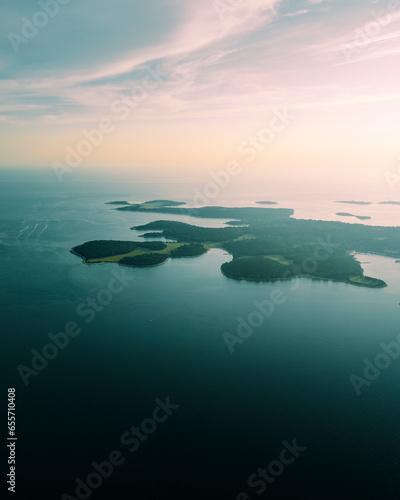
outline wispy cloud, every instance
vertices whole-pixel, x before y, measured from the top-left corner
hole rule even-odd
[[[159,65],[166,76],[161,83],[130,117],[131,121],[191,117],[206,117],[261,113],[288,102],[309,109],[346,104],[350,106],[382,101],[381,96],[385,89],[371,87],[365,91],[361,99],[358,93],[365,80],[363,72],[348,80],[340,46],[351,38],[353,27],[349,23],[334,27],[326,14],[313,15],[313,7],[281,13],[284,4],[282,0],[257,0],[242,2],[226,10],[221,18],[213,2],[189,3],[182,0],[169,0],[168,6],[171,12],[170,29],[165,29],[155,37],[141,38],[130,43],[130,48],[90,60],[86,67],[81,64],[70,66],[68,59],[63,67],[60,63],[54,70],[43,63],[27,67],[23,76],[14,74],[10,65],[10,77],[2,80],[0,87],[0,96],[7,105],[2,112],[16,123],[32,120],[56,124],[86,123],[110,115],[111,102],[126,98],[141,80],[144,68]],[[359,62],[392,57],[399,53],[398,45],[399,31],[384,32],[370,41],[370,45],[360,55]],[[308,4],[332,3],[328,1],[308,0]],[[339,17],[343,22],[345,14],[343,10]]]
[[[103,113],[112,101],[132,89],[138,79],[132,73],[158,60],[168,72],[168,79],[159,90],[152,95],[152,102],[158,104],[157,112],[161,103],[171,111],[179,111],[185,102],[185,97],[178,97],[177,87],[184,96],[190,94],[190,85],[198,85],[200,95],[207,86],[216,88],[221,85],[221,74],[218,81],[207,83],[205,73],[208,67],[213,74],[216,64],[236,51],[225,47],[237,45],[240,39],[247,34],[264,26],[275,18],[277,6],[282,0],[255,0],[250,3],[244,2],[233,8],[229,9],[222,20],[218,15],[212,2],[189,5],[181,0],[175,0],[171,2],[179,13],[180,21],[162,43],[149,43],[141,47],[132,49],[130,54],[124,51],[119,58],[113,57],[97,65],[89,64],[89,70],[78,67],[72,72],[68,66],[51,72],[44,68],[32,69],[26,76],[5,81],[0,92],[16,103],[23,100],[48,97],[48,113],[44,116],[59,114],[61,121],[79,105],[81,116],[85,109]],[[141,113],[145,113],[146,106],[142,106]]]
[[[282,17],[294,17],[302,15],[309,13],[309,11],[308,9],[305,9],[301,10],[284,14],[283,15]]]

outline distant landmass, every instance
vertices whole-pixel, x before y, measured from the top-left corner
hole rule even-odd
[[[133,204],[116,208],[116,210],[123,211],[147,211],[157,213],[164,213],[176,215],[181,215],[193,217],[204,218],[234,219],[242,221],[248,221],[258,219],[263,220],[266,218],[275,220],[289,217],[294,214],[294,210],[283,208],[268,209],[260,207],[230,207],[210,206],[197,208],[181,207],[177,208],[177,205],[184,205],[184,203],[175,202],[175,206],[163,204],[159,202],[147,202],[140,204]]]
[[[368,205],[372,204],[372,202],[360,201],[336,201],[336,203],[350,204],[361,205]]]
[[[355,215],[348,213],[342,212],[338,212],[340,213],[336,213],[336,215],[344,217],[354,217],[360,220],[367,220],[372,218],[368,216],[361,216]]]
[[[371,205],[372,203],[373,202],[359,201],[336,201],[335,203],[353,204],[358,205]],[[379,204],[396,205],[400,205],[400,201],[383,201],[378,203]]]
[[[187,204],[184,202],[180,202],[168,200],[153,200],[142,203],[141,205],[146,207],[153,206],[161,207],[162,206],[178,206]]]
[[[275,205],[279,204],[277,202],[269,201],[260,201],[256,202],[257,204],[266,205]]]
[[[203,254],[212,248],[220,248],[232,255],[232,260],[221,265],[221,271],[227,278],[261,281],[272,281],[282,279],[291,279],[297,276],[306,276],[317,279],[326,279],[348,283],[359,286],[378,288],[386,286],[384,281],[364,275],[360,262],[353,257],[356,252],[377,254],[400,258],[400,228],[366,226],[361,224],[291,219],[294,210],[251,207],[243,208],[215,207],[204,207],[199,209],[159,206],[170,201],[157,200],[116,209],[150,212],[180,214],[182,209],[187,215],[195,217],[222,218],[234,218],[240,226],[214,228],[202,227],[176,221],[159,220],[130,228],[143,231],[142,238],[162,238],[169,241],[124,241],[102,240],[91,241],[74,247],[71,252],[79,256],[88,264],[106,262],[137,267],[146,267],[160,265],[170,258],[196,257]],[[172,202],[173,205],[184,203]]]
[[[166,207],[174,207],[179,206],[187,204],[183,202],[179,202],[168,200],[152,200],[142,203],[132,203],[125,201],[112,201],[106,202],[106,204],[115,205],[126,205],[122,208],[129,209],[135,211],[153,209],[161,208]]]

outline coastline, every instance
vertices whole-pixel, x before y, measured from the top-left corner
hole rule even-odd
[[[159,263],[150,265],[137,265],[123,264],[119,262],[101,262],[99,263],[104,263],[117,264],[121,266],[133,268],[146,268],[157,267],[162,265],[170,259],[170,258],[168,255],[167,258],[163,261]]]
[[[386,283],[381,286],[375,286],[354,282],[349,279],[347,280],[340,280],[332,278],[320,277],[304,274],[298,275],[294,275],[290,277],[284,278],[260,279],[253,278],[239,277],[231,275],[225,272],[221,268],[221,272],[225,277],[239,281],[245,281],[265,283],[270,283],[282,281],[289,281],[298,278],[302,278],[314,280],[319,281],[330,281],[336,283],[342,283],[367,288],[373,289],[377,289],[384,288],[388,286]]]

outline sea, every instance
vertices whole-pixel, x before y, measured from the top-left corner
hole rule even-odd
[[[69,251],[72,247],[96,239],[138,240],[141,233],[129,228],[158,219],[178,220],[208,227],[223,227],[226,220],[117,211],[108,201],[121,200],[136,202],[166,198],[193,204],[193,185],[88,179],[60,183],[45,176],[2,176],[0,184],[0,253],[3,407],[5,421],[8,394],[15,394],[16,430],[11,439],[9,432],[2,442],[15,444],[15,498],[62,499],[175,500],[334,499],[400,499],[400,264],[390,257],[357,254],[366,274],[387,281],[386,289],[369,289],[336,282],[306,279],[268,283],[229,280],[219,272],[221,264],[232,259],[224,250],[213,249],[201,257],[166,261],[164,265],[147,269],[127,268],[112,263],[87,265]],[[390,226],[398,225],[400,206],[378,204],[392,197],[374,199],[370,205],[342,205],[334,202],[351,199],[351,193],[334,193],[330,198],[283,192],[250,191],[209,201],[212,206],[257,206],[256,201],[277,201],[273,207],[294,208],[294,217]],[[337,211],[372,217],[363,221],[336,216]],[[3,473],[3,492],[12,495]]]

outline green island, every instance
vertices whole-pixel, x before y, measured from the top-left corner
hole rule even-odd
[[[144,203],[146,211],[157,213],[184,214],[192,217],[217,218],[231,219],[223,227],[209,228],[171,220],[158,220],[130,228],[142,233],[139,237],[145,241],[123,241],[101,240],[91,241],[74,247],[71,252],[81,257],[85,263],[115,263],[137,267],[147,267],[159,265],[169,259],[200,256],[212,248],[219,248],[231,255],[233,259],[221,265],[221,272],[228,278],[255,281],[269,281],[289,279],[299,276],[343,282],[358,286],[377,288],[387,286],[383,280],[364,275],[361,264],[355,257],[355,253],[367,253],[383,255],[400,259],[400,227],[366,226],[362,224],[313,220],[300,220],[291,218],[294,212],[290,209],[248,207],[242,208],[213,207],[193,208],[177,206],[178,201],[166,206],[163,200]],[[116,209],[138,211],[136,204]],[[156,238],[164,241],[147,241]]]
[[[379,202],[379,204],[397,205],[400,205],[400,201],[382,201],[384,202]]]
[[[140,203],[132,203],[125,201],[112,201],[106,202],[106,204],[113,205],[125,205],[119,208],[132,211],[141,211],[148,210],[161,209],[164,207],[176,207],[187,204],[183,202],[179,202],[168,200],[153,200]]]
[[[256,202],[256,204],[265,205],[275,205],[279,204],[277,202],[269,201],[260,201]]]
[[[336,213],[336,215],[344,217],[354,217],[360,220],[367,220],[372,218],[368,216],[362,216],[354,215],[349,213],[343,212],[338,212],[340,213]]]

